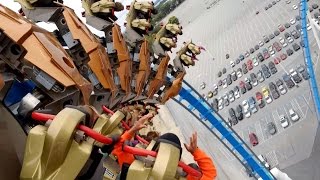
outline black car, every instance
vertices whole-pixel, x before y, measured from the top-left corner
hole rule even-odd
[[[291,33],[286,32],[284,35],[286,40],[287,39],[292,36],[289,34]]]
[[[266,5],[265,10],[268,10],[268,7]]]
[[[247,82],[246,81],[245,86],[248,91],[252,89],[252,86],[250,82]]]
[[[263,73],[266,78],[269,78],[271,75],[269,68],[264,64],[261,65],[262,71]]]
[[[222,72],[220,70],[217,75],[219,76],[217,77],[221,77],[222,76]]]
[[[275,5],[277,3],[274,1],[272,1],[272,4]]]
[[[238,57],[235,61],[236,64],[239,64],[240,63],[240,59]]]
[[[306,66],[304,66],[300,64],[297,68],[297,71],[302,75],[303,79],[307,80],[311,77],[310,76],[305,67]]]
[[[288,56],[291,56],[293,54],[293,50],[289,48],[286,50]]]
[[[239,57],[240,60],[243,61],[245,57],[243,57],[245,56],[241,54]]]
[[[270,70],[272,74],[275,74],[277,71],[277,69],[274,63],[275,62],[270,61],[268,64]]]
[[[270,34],[269,37],[269,39],[274,39],[275,35],[274,34]]]
[[[297,21],[301,20],[301,16],[298,15],[295,17],[296,21]]]
[[[288,74],[285,74],[282,76],[284,81],[285,82],[287,87],[290,89],[294,87],[295,85],[295,84],[292,80]]]
[[[303,47],[305,47],[304,41],[302,39],[300,42],[300,46]]]
[[[255,45],[254,48],[256,50],[260,49],[259,48],[259,45]]]
[[[226,54],[226,59],[230,58],[229,57],[229,54]]]
[[[250,50],[249,50],[251,54],[253,54],[255,50],[253,49],[255,48],[250,48]]]
[[[237,80],[237,76],[235,71],[234,70],[231,74],[231,77],[233,81],[236,81]]]
[[[269,88],[272,95],[274,99],[278,99],[280,96],[280,94],[277,89],[276,85],[272,82],[269,83]]]
[[[268,4],[268,5],[269,10],[272,6],[272,4]]]
[[[296,30],[300,32],[302,28],[300,24],[298,24],[294,27],[296,27]]]
[[[233,125],[237,124],[237,118],[235,112],[233,108],[230,108],[229,110],[229,114],[231,118],[231,121]]]
[[[241,87],[240,85],[240,90],[241,94],[245,94],[246,92],[246,88],[245,87]]]
[[[242,106],[241,105],[237,105],[239,106],[236,106],[236,115],[237,119],[241,121],[243,118]]]
[[[253,85],[255,86],[259,83],[258,82],[256,74],[252,73],[250,75],[251,80]]]
[[[295,30],[293,30],[292,29],[291,34],[294,38],[295,39],[296,39],[300,38],[300,34]]]
[[[257,56],[257,58],[260,62],[264,61],[264,58],[262,54],[260,53],[258,53]]]
[[[222,71],[223,74],[227,73],[226,72],[226,68],[223,68]]]
[[[228,74],[226,80],[227,78],[227,84],[230,85],[232,84],[232,81],[231,76],[232,75]]]
[[[274,30],[274,35],[277,36],[281,33],[277,30],[275,32]]]
[[[244,63],[243,65],[242,63],[242,71],[245,75],[248,71],[247,68],[247,65]]]
[[[318,19],[320,18],[320,15],[317,11],[314,15],[315,18]]]
[[[288,23],[287,22],[284,26],[286,27],[284,28],[288,28],[286,29],[290,28],[291,25]]]
[[[294,50],[294,51],[298,51],[300,48],[300,46],[296,43],[295,42],[292,46]]]
[[[211,104],[212,108],[217,112],[218,112],[218,100],[215,98],[214,98],[212,103]]]
[[[270,41],[268,37],[267,36],[263,36],[264,43],[268,43]]]
[[[312,8],[314,9],[318,9],[316,8],[320,7],[316,4],[312,4]]]

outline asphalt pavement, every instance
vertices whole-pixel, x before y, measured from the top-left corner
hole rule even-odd
[[[239,64],[232,68],[229,61],[234,60],[264,39],[264,35],[268,36],[276,30],[279,24],[285,24],[300,13],[299,9],[293,10],[292,5],[299,5],[298,1],[293,1],[289,4],[282,0],[266,11],[264,7],[273,1],[263,1],[251,0],[241,1],[237,0],[207,1],[186,0],[183,4],[176,9],[172,14],[177,16],[184,28],[184,34],[178,37],[178,47],[185,41],[190,40],[205,47],[206,51],[199,55],[197,64],[187,70],[186,80],[198,90],[201,94],[205,94],[212,89],[213,85],[239,67],[258,52],[262,52],[262,48],[267,48],[281,37],[285,37],[283,33],[292,31],[300,21],[296,23],[256,51]],[[246,118],[233,127],[246,143],[251,146],[247,135],[253,132],[258,136],[259,144],[251,149],[258,155],[263,154],[271,166],[286,170],[288,174],[296,177],[292,169],[299,167],[299,163],[309,158],[313,150],[318,124],[309,82],[304,80],[298,86],[290,89],[287,93],[258,111],[249,118]],[[199,146],[204,148],[213,158],[219,166],[221,174],[218,173],[218,179],[248,179],[242,166],[235,158],[221,143],[193,117],[174,102],[170,101],[168,106],[172,114],[184,134],[194,130],[200,131],[199,136],[201,137]],[[253,96],[270,82],[282,77],[283,74],[300,64],[304,64],[304,58],[302,48],[276,66],[278,72],[236,100],[218,113],[227,120],[229,108],[240,104],[243,100]],[[219,87],[218,97],[232,89],[252,73],[261,69],[261,64],[265,64],[284,53],[288,47],[292,49],[292,43],[273,56],[261,63],[225,89]],[[289,111],[292,107],[300,117],[300,120],[294,123],[291,120],[288,128],[282,128],[279,119],[280,114],[289,117]],[[312,31],[308,31],[310,45],[312,50],[312,57],[316,72],[317,70],[319,57]],[[274,135],[270,135],[266,127],[267,122],[274,122],[278,132]],[[224,67],[228,70],[220,79],[216,73]],[[199,85],[203,82],[207,84],[206,88],[202,90]],[[313,179],[314,175],[306,175],[304,179]],[[309,4],[320,3],[314,0],[310,0]],[[299,44],[300,38],[292,42]],[[230,58],[226,60],[226,54],[230,54]],[[193,7],[197,11],[192,11],[189,7]],[[207,9],[211,3],[215,5]]]

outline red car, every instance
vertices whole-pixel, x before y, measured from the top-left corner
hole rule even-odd
[[[240,81],[240,87],[243,87],[241,88],[245,87],[245,83],[242,81]]]
[[[278,27],[279,31],[282,32],[286,29],[285,28],[283,25],[279,24]]]
[[[263,51],[264,59],[268,59],[270,57],[270,53],[269,55],[268,51],[265,51],[264,53]]]
[[[250,143],[254,146],[258,145],[259,144],[257,136],[253,133],[250,133],[249,135]]]
[[[273,46],[276,50],[277,52],[281,51],[282,48],[281,47],[278,42],[275,42],[273,45]]]
[[[248,70],[252,70],[253,68],[252,60],[248,60],[247,63]]]
[[[280,55],[281,60],[285,60],[287,57],[287,55],[283,53],[283,54]]]
[[[257,101],[262,99],[262,97],[263,97],[261,92],[256,92],[256,97]]]
[[[281,60],[281,59],[277,57],[277,58],[274,59],[274,63],[277,64],[279,64]]]

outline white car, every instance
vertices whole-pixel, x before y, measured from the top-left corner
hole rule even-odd
[[[311,27],[309,23],[307,23],[307,29],[308,31],[311,30]]]
[[[274,55],[275,53],[275,51],[273,49],[270,53],[270,55]]]
[[[244,114],[246,118],[249,118],[251,115],[251,111],[248,109],[244,109]]]
[[[298,7],[296,5],[293,5],[292,7],[295,11]]]
[[[258,155],[258,158],[267,169],[270,169],[270,166],[267,162],[266,158],[262,155]]]
[[[292,37],[288,37],[288,42],[291,43],[294,41]]]
[[[236,66],[235,65],[234,61],[230,61],[231,68],[232,67]]]
[[[223,87],[224,89],[228,87],[227,81],[226,77],[223,81]]]
[[[278,88],[281,94],[283,95],[287,93],[287,89],[282,85],[278,86]]]
[[[215,90],[219,89],[218,88],[217,84],[213,84],[213,89]]]
[[[251,109],[252,114],[253,113],[256,113],[258,110],[255,104]]]
[[[273,101],[271,95],[269,93],[269,95],[265,97],[266,103],[269,104]]]
[[[243,108],[244,110],[249,109],[249,104],[247,100],[244,100],[242,103]]]
[[[237,76],[238,78],[242,77],[242,72],[241,71],[237,71]]]
[[[207,85],[203,82],[200,86],[201,89],[204,89],[206,86]]]
[[[281,115],[280,118],[280,122],[282,127],[285,128],[289,126],[289,123],[287,119],[284,115]]]
[[[240,92],[239,91],[235,91],[234,94],[235,98],[237,99],[241,97]]]
[[[294,121],[294,122],[299,120],[300,118],[298,114],[292,109],[289,109],[289,113],[292,121]]]
[[[228,94],[228,99],[229,97],[230,102],[233,102],[235,99],[234,95],[230,94]]]
[[[290,19],[290,24],[292,25],[296,23],[295,19]]]
[[[245,79],[245,82],[250,83],[251,82],[249,78],[247,76]]]
[[[259,45],[261,48],[264,44],[262,41],[259,41]]]
[[[258,66],[259,64],[259,62],[256,57],[252,57],[253,64],[254,66]]]

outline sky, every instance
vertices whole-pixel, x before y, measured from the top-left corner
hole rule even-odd
[[[86,22],[85,18],[82,17],[81,14],[84,10],[82,7],[81,0],[64,0],[64,5],[65,5],[72,8],[83,22]],[[1,4],[15,11],[16,13],[21,8],[20,4],[11,0],[0,0],[0,4]],[[116,22],[121,26],[124,24],[126,17],[127,11],[125,8],[123,11],[115,13],[117,14],[115,15],[119,18],[118,19]],[[56,29],[57,29],[55,25],[51,23],[48,23],[42,22],[36,24],[43,28],[44,28],[51,32]],[[88,25],[87,25],[92,32],[97,35],[101,37],[102,36],[104,36],[104,33],[93,28]],[[126,8],[126,5],[130,5],[131,1],[132,0],[118,0],[115,2],[121,2]]]

